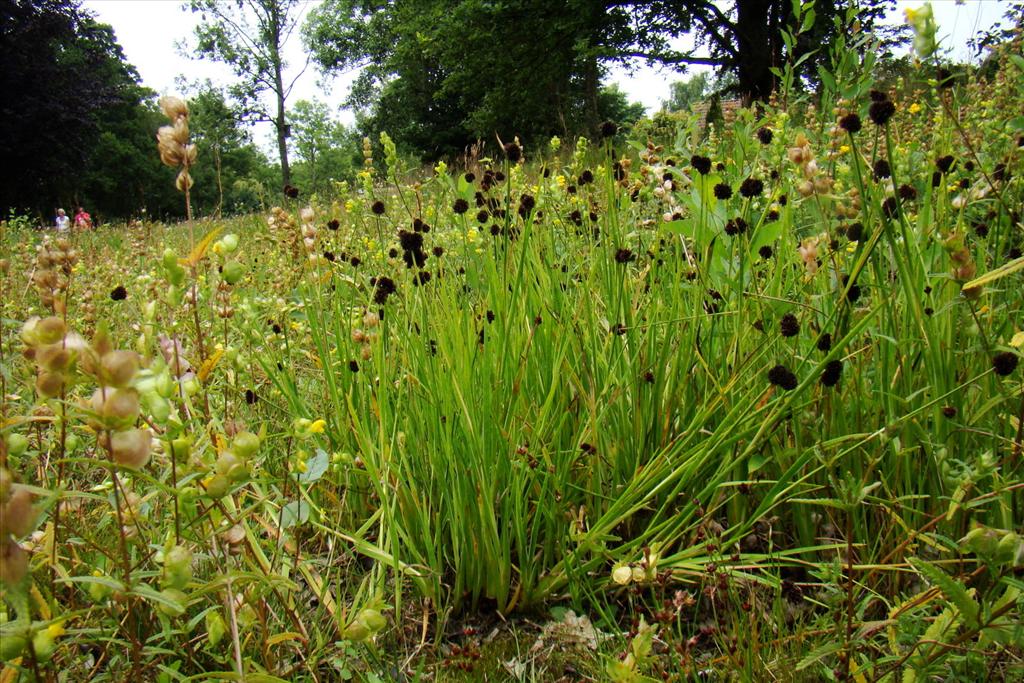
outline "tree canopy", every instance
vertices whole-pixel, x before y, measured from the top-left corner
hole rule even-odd
[[[788,60],[800,63],[800,74],[815,79],[817,63],[844,24],[833,19],[843,17],[855,0],[816,0],[811,11],[797,0],[736,0],[729,4],[700,0],[659,0],[644,2],[625,0],[508,0],[498,3],[487,0],[327,0],[312,13],[305,28],[306,42],[316,62],[326,73],[360,69],[349,103],[371,114],[370,121],[428,158],[453,152],[477,139],[567,135],[592,132],[607,113],[601,111],[601,85],[610,64],[634,65],[639,61],[683,71],[689,64],[717,65],[721,74],[734,74],[735,92],[748,99],[767,99],[776,86],[777,70]],[[895,0],[861,1],[860,22],[874,24]],[[681,49],[678,37],[693,31],[697,45],[691,50]],[[787,48],[783,32],[794,36]]]

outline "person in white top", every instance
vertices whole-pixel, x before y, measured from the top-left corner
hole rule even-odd
[[[69,230],[70,224],[70,218],[68,217],[63,209],[58,209],[56,217],[56,229],[60,232],[65,232]]]

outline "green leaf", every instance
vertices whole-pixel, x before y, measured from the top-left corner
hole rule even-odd
[[[305,501],[292,501],[286,505],[282,510],[281,517],[281,528],[286,529],[296,525],[301,525],[308,521],[310,513],[310,505]]]
[[[306,484],[312,484],[319,480],[327,470],[329,465],[329,456],[323,449],[318,448],[314,457],[306,462],[307,471],[296,474],[296,479],[300,482]]]
[[[963,287],[964,291],[971,290],[1007,276],[1024,269],[1024,256],[1021,256],[1000,266],[977,278],[966,283]]]
[[[979,606],[963,584],[933,565],[918,558],[911,558],[909,563],[934,586],[940,589],[945,596],[950,600],[972,627],[978,627]]]

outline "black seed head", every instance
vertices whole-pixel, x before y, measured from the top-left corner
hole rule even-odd
[[[764,145],[767,145],[771,143],[773,138],[773,132],[771,128],[765,126],[757,129],[756,135],[760,143]]]
[[[946,155],[936,160],[936,166],[941,173],[947,173],[951,170],[955,163],[955,158],[951,155]]]
[[[517,164],[522,158],[522,150],[519,145],[513,142],[514,143],[508,143],[504,145],[504,151],[510,163]],[[497,172],[495,177],[499,182],[504,179],[503,173],[499,179]]]
[[[606,121],[601,124],[600,129],[601,136],[604,138],[610,138],[615,136],[618,132],[618,128],[617,124],[611,121]]]
[[[359,365],[357,361],[353,359],[348,362],[348,366],[349,370],[353,373],[357,373],[359,370]]]
[[[861,120],[858,114],[854,113],[850,113],[842,117],[839,122],[839,126],[844,130],[851,134],[856,134],[861,130],[862,126]]]
[[[994,371],[997,375],[1006,376],[1012,373],[1017,367],[1019,360],[1017,355],[1012,352],[1001,352],[993,357],[992,363]]]
[[[376,215],[382,215],[386,212],[386,208],[384,202],[377,200],[371,206],[371,211]]]
[[[748,178],[741,183],[740,192],[741,195],[746,198],[752,198],[761,195],[764,189],[763,181],[756,178]]]
[[[768,245],[763,245],[765,246],[760,247],[758,251],[759,255],[762,259],[767,260],[773,256],[773,252],[772,247]]]
[[[467,212],[469,208],[469,204],[466,200],[462,198],[458,198],[454,203],[452,208],[454,213],[459,214],[463,214]]]
[[[816,344],[817,349],[823,352],[827,352],[831,349],[832,345],[832,339],[830,333],[823,333],[819,338]]]
[[[875,163],[873,169],[873,174],[876,181],[891,177],[891,168],[887,159],[878,159]]]
[[[896,107],[894,103],[888,100],[883,101],[876,101],[872,103],[869,108],[869,118],[877,125],[885,125],[892,117],[895,113]]]
[[[789,391],[795,389],[798,385],[798,379],[795,374],[781,364],[773,367],[767,374],[767,378],[770,383],[783,389]]]
[[[121,301],[127,298],[127,290],[123,285],[119,285],[110,292],[110,298],[115,301]]]
[[[636,260],[636,255],[629,248],[619,248],[615,255],[615,261],[620,264],[625,264]]]
[[[336,219],[331,219],[327,224],[327,228],[330,230],[335,231],[339,229],[340,225],[339,221]]]
[[[795,315],[788,313],[783,316],[780,321],[780,333],[785,337],[794,337],[799,333],[800,325],[798,320]]]
[[[690,158],[691,165],[696,171],[702,175],[708,175],[710,172],[712,163],[709,157],[695,155]]]
[[[827,387],[831,387],[837,384],[841,378],[843,367],[842,361],[837,359],[828,362],[820,378],[821,384]]]
[[[714,195],[717,198],[721,200],[726,200],[730,198],[733,192],[731,186],[726,183],[717,183],[713,189]]]

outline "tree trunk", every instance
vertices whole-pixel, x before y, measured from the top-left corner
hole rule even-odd
[[[213,151],[213,155],[218,193],[218,201],[216,209],[216,217],[219,219],[222,215],[223,195],[222,170],[222,164],[220,152],[218,147],[214,147]]]
[[[584,69],[584,94],[585,100],[584,123],[588,132],[592,134],[597,131],[600,124],[600,116],[598,108],[598,96],[600,85],[600,75],[596,56],[587,57]]]
[[[737,13],[736,30],[739,56],[737,73],[739,81],[739,87],[745,103],[757,100],[765,101],[770,97],[775,85],[775,78],[769,69],[773,66],[778,66],[778,55],[773,54],[770,23],[773,15],[773,0],[737,0]]]
[[[290,184],[290,169],[288,159],[288,151],[287,140],[289,133],[286,116],[280,65],[275,66],[275,77],[277,108],[277,114],[274,121],[277,132],[277,137],[283,184],[286,185]]]

